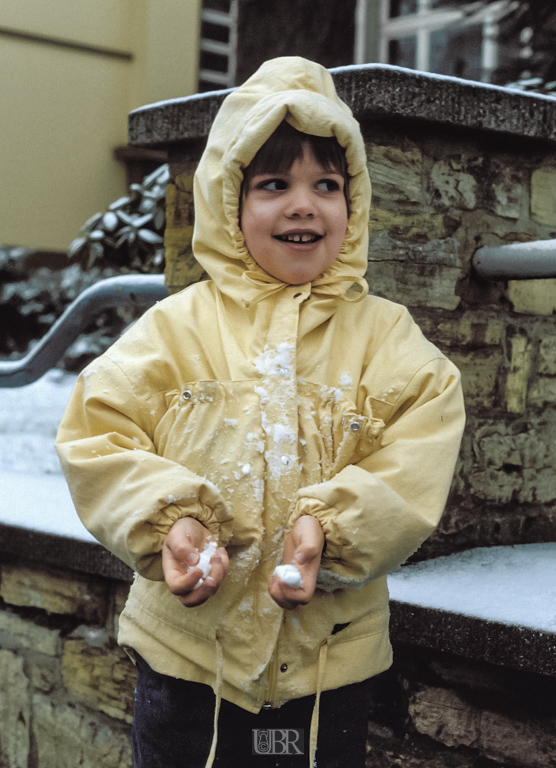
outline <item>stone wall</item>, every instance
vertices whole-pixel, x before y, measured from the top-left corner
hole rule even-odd
[[[422,555],[432,556],[474,546],[553,540],[556,503],[556,280],[538,280],[486,283],[474,273],[470,262],[478,246],[554,238],[556,230],[556,148],[514,143],[482,135],[450,135],[438,130],[367,127],[369,166],[374,185],[374,205],[371,213],[368,279],[373,292],[408,305],[425,333],[461,368],[468,421],[450,503],[437,534],[423,547]]]
[[[445,653],[428,651],[409,646],[395,646],[396,667],[377,680],[377,701],[371,712],[368,746],[367,768],[496,768],[514,766],[518,768],[553,768],[556,750],[556,679],[539,674],[512,670],[484,662],[468,660]]]
[[[131,768],[130,722],[132,717],[135,676],[133,664],[116,643],[117,620],[129,587],[127,583],[59,568],[49,568],[23,561],[0,566],[0,737],[0,768],[127,768]]]

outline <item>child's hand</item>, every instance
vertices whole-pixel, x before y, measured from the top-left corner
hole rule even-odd
[[[324,544],[324,535],[320,524],[317,519],[309,515],[302,515],[297,521],[292,529],[286,536],[284,543],[283,560],[285,564],[291,563],[297,567],[301,574],[303,582],[303,586],[299,588],[288,586],[277,575],[273,575],[269,587],[269,594],[281,608],[290,610],[298,606],[308,604],[313,596]]]
[[[162,564],[165,580],[171,593],[177,596],[185,607],[193,607],[203,604],[218,590],[228,571],[229,562],[226,550],[222,547],[218,548],[210,561],[211,570],[206,579],[196,586],[203,575],[202,569],[195,567],[199,562],[201,552],[210,537],[208,529],[195,519],[190,517],[184,517],[175,522],[165,539],[162,551]]]

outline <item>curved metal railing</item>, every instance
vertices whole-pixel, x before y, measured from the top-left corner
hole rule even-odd
[[[68,307],[47,333],[24,358],[14,361],[0,361],[0,388],[11,388],[27,385],[37,380],[58,362],[64,353],[79,336],[90,322],[107,309],[126,305],[141,309],[147,309],[158,301],[168,296],[168,290],[164,283],[164,275],[139,275],[124,275],[101,280],[81,293]]]

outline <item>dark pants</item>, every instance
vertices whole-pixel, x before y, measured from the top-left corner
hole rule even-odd
[[[134,768],[204,768],[212,743],[215,702],[214,693],[209,686],[165,676],[155,672],[139,657],[133,728]],[[218,741],[214,767],[222,768],[308,768],[310,725],[315,695],[289,701],[278,709],[252,714],[225,700],[221,702],[218,730]],[[318,768],[364,768],[368,713],[371,694],[371,680],[321,693],[317,756]],[[300,756],[292,746],[292,755],[253,754],[253,729],[304,729],[304,751]],[[275,751],[284,751],[279,743]]]

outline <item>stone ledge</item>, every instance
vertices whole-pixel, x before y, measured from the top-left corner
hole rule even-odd
[[[131,582],[133,578],[133,572],[123,563],[97,543],[70,538],[42,531],[36,531],[26,528],[21,528],[0,523],[0,554],[3,562],[15,559],[28,565],[34,562],[122,581]]]
[[[340,96],[350,107],[358,119],[403,119],[423,121],[430,124],[491,132],[522,138],[556,141],[556,98],[452,77],[419,72],[389,65],[368,64],[342,67],[330,70],[335,81]],[[229,89],[169,100],[147,105],[132,111],[129,116],[129,145],[134,146],[158,147],[178,142],[204,139],[225,96],[229,93]]]
[[[485,661],[494,665],[556,677],[556,634],[518,626],[505,624],[436,609],[427,608],[393,600],[390,604],[391,613],[390,630],[393,644],[410,645],[444,652],[470,659]]]

